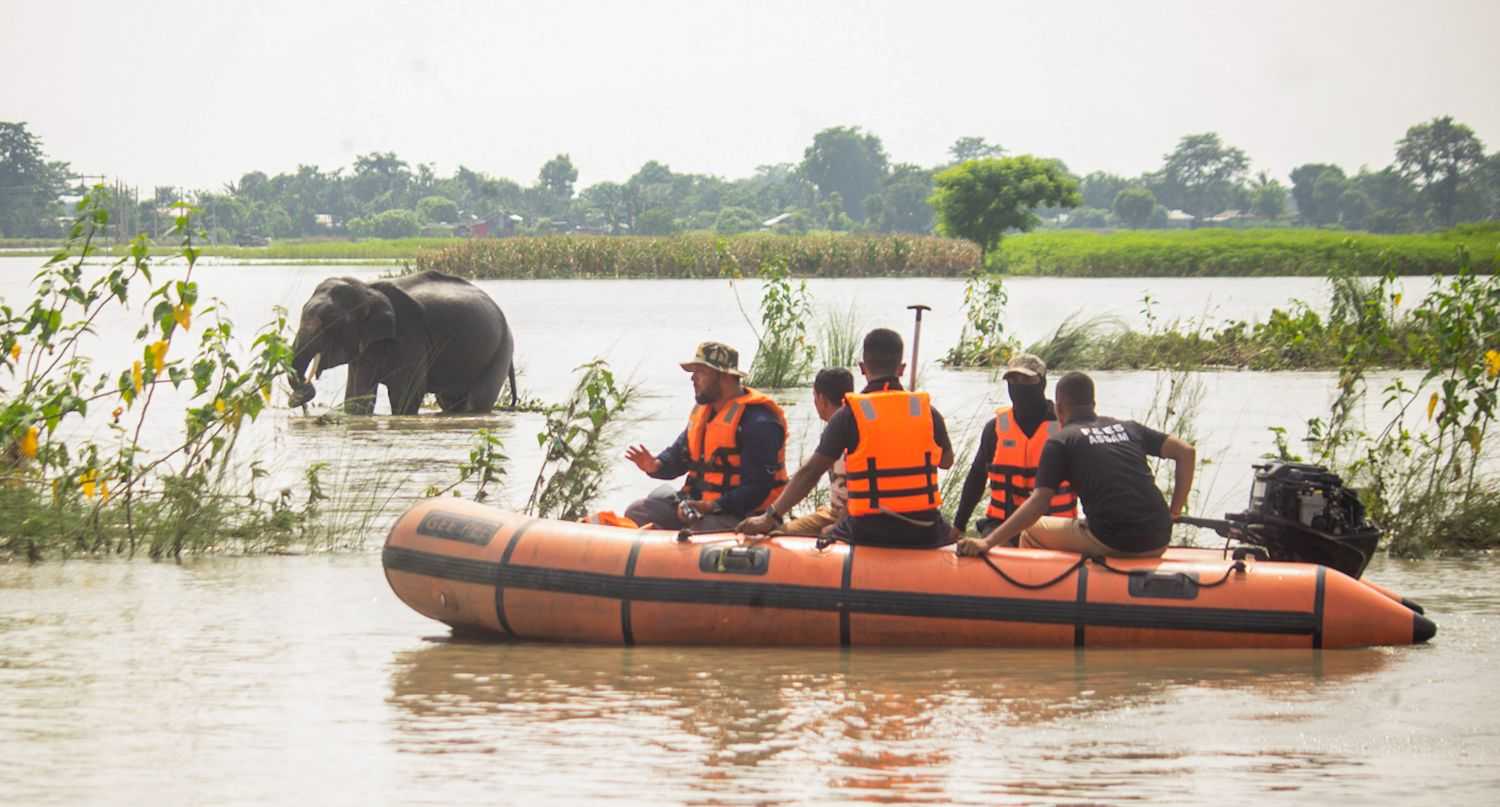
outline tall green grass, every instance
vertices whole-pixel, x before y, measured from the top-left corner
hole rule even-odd
[[[461,276],[480,278],[706,278],[753,275],[763,264],[784,264],[793,276],[848,277],[901,276],[957,276],[979,265],[979,249],[966,241],[926,236],[896,235],[813,234],[798,236],[756,233],[725,237],[707,233],[689,233],[667,237],[570,235],[474,240],[418,256],[415,266],[420,270],[434,269]]]
[[[1452,274],[1464,263],[1456,248],[1467,249],[1473,270],[1490,273],[1500,266],[1500,224],[1466,225],[1439,233],[1384,235],[1348,231],[1303,229],[1209,229],[1174,231],[1121,231],[1104,233],[1077,231],[1045,231],[1007,237],[989,259],[989,269],[1029,275],[1118,277],[1325,275],[1347,264],[1360,274],[1373,275],[1391,271],[1401,275]]]
[[[855,368],[862,343],[862,330],[856,306],[852,302],[844,311],[833,307],[826,308],[818,330],[819,339],[818,348],[819,361],[824,368],[834,367]]]

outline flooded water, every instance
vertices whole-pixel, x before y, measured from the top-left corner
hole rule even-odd
[[[198,559],[180,564],[98,561],[0,566],[0,742],[10,763],[0,769],[0,804],[528,803],[698,804],[1108,802],[1323,802],[1339,796],[1413,804],[1489,802],[1500,789],[1500,707],[1492,672],[1500,662],[1500,587],[1487,561],[1375,562],[1369,577],[1426,604],[1441,630],[1431,646],[1319,653],[743,650],[563,647],[460,642],[398,602],[385,585],[377,552],[383,524],[364,551],[318,556]],[[600,355],[644,390],[626,439],[660,449],[681,430],[692,399],[678,364],[702,338],[731,342],[748,355],[755,338],[724,281],[483,282],[513,323],[524,393],[558,401],[570,390],[573,367]],[[496,429],[512,459],[501,502],[523,502],[537,465],[538,414],[320,420],[285,409],[283,389],[276,408],[253,427],[244,444],[292,487],[310,462],[328,461],[324,479],[336,497],[367,501],[389,495],[398,509],[428,484],[451,481],[477,427]],[[1316,279],[1012,280],[1009,329],[1026,342],[1043,336],[1077,308],[1141,324],[1144,293],[1157,317],[1257,318],[1297,297],[1320,306],[1326,291]],[[1242,508],[1251,464],[1272,445],[1267,426],[1284,425],[1294,434],[1332,398],[1331,373],[1200,373],[1203,394],[1195,424],[1201,455],[1215,459],[1200,484],[1199,513]],[[922,339],[923,382],[958,433],[979,428],[1004,392],[989,373],[944,371],[934,360],[959,337],[960,282],[922,279],[812,281],[819,305],[856,308],[862,324],[910,329],[906,304],[933,305]],[[295,311],[318,280],[332,274],[379,275],[370,267],[201,266],[196,277],[247,335],[279,305]],[[1162,381],[1155,373],[1099,373],[1102,412],[1144,418]],[[84,349],[112,374],[129,363],[136,320],[111,319]],[[789,391],[793,458],[812,447],[817,431],[806,391]],[[36,260],[0,257],[0,299],[21,306]],[[619,507],[654,484],[620,460],[605,505]],[[167,395],[147,439],[166,445],[181,424]],[[324,374],[317,403],[338,400],[342,369]],[[756,311],[756,283],[738,287],[745,310]],[[1426,281],[1407,280],[1407,299],[1421,295]]]

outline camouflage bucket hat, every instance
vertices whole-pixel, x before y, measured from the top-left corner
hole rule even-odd
[[[746,374],[738,369],[738,352],[730,346],[718,342],[708,341],[699,344],[692,359],[681,363],[681,367],[685,370],[691,371],[695,366],[704,366],[717,371],[743,378]]]
[[[1002,377],[1007,378],[1013,375],[1020,375],[1039,379],[1045,376],[1047,368],[1045,362],[1039,357],[1034,354],[1018,352],[1012,356]]]

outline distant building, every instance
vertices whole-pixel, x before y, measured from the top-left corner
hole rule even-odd
[[[316,226],[328,229],[332,229],[335,225],[334,219],[331,214],[321,213],[314,215],[314,222]]]
[[[1253,218],[1250,214],[1239,210],[1226,210],[1204,219],[1204,224],[1223,225],[1239,222]]]
[[[1166,217],[1168,227],[1179,227],[1192,226],[1196,219],[1196,217],[1181,210],[1175,209],[1168,209]]]
[[[471,238],[484,238],[513,236],[524,221],[524,217],[514,214],[501,214],[487,219],[477,219],[455,226],[453,230],[455,236]]]

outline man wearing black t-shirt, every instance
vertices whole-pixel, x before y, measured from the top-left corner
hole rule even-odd
[[[1169,544],[1173,518],[1181,513],[1192,485],[1197,452],[1191,444],[1133,421],[1123,421],[1095,414],[1093,382],[1087,375],[1073,371],[1058,381],[1055,391],[1057,416],[1065,428],[1048,440],[1042,454],[1034,492],[1022,506],[983,539],[967,538],[959,543],[959,554],[978,555],[1019,535],[1022,546],[1068,551],[1093,556],[1158,557]],[[1077,494],[1087,519],[1068,519],[1045,516],[1052,496],[1062,481],[1068,482]],[[1171,459],[1176,466],[1170,507],[1163,501],[1146,462],[1147,455]]]
[[[942,415],[928,404],[925,393],[904,393],[899,377],[905,368],[903,358],[904,344],[899,334],[879,327],[865,337],[860,368],[868,383],[860,393],[851,393],[845,405],[829,419],[814,453],[805,461],[764,514],[742,520],[736,530],[749,536],[769,533],[815,486],[819,478],[840,458],[860,457],[871,463],[867,472],[863,463],[847,465],[848,514],[832,527],[828,535],[854,544],[905,547],[931,547],[952,543],[951,529],[939,510],[941,499],[937,483],[937,469],[950,469],[955,459]],[[859,416],[851,407],[860,406]]]

